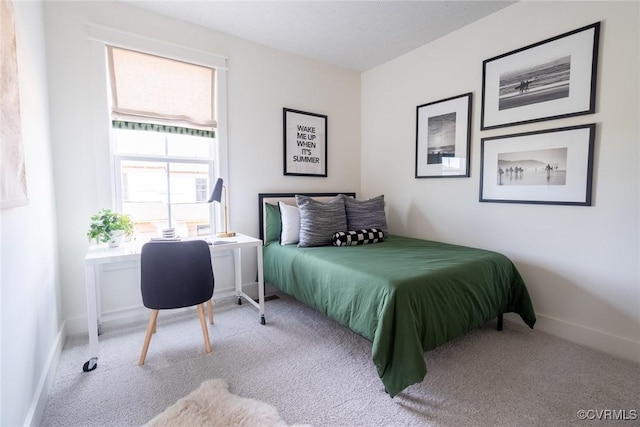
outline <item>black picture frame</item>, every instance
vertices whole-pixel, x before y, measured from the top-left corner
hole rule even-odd
[[[481,140],[481,153],[480,202],[518,203],[591,206],[592,194],[593,157],[595,141],[595,124],[582,125],[483,138]]]
[[[483,76],[481,122],[481,130],[497,128],[594,113],[596,104],[596,89],[600,22],[595,23],[483,61]]]
[[[327,116],[283,107],[283,140],[284,144],[283,151],[284,155],[283,160],[284,175],[301,176],[327,177],[327,156],[328,150],[327,145]]]
[[[415,166],[415,178],[437,178],[470,177],[470,165],[472,92],[416,106],[416,143]]]

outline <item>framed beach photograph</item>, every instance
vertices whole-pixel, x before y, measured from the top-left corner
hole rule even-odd
[[[472,92],[461,95],[417,106],[416,111],[416,145],[415,178],[470,177],[471,110],[472,102]]]
[[[327,177],[327,116],[319,114],[284,108],[283,113],[284,145],[284,175],[311,176]]]
[[[483,61],[483,77],[481,123],[481,130],[594,113],[595,108],[598,48],[600,23],[598,22],[575,30]]]
[[[480,202],[486,202],[549,204],[591,206],[591,200],[595,124],[576,126],[485,138],[481,139],[481,159]]]

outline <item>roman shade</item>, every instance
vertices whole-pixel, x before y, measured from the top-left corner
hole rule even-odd
[[[215,82],[215,69],[121,48],[107,46],[107,50],[112,99],[112,121],[164,124],[212,131],[217,125],[214,114],[215,96],[214,92]]]

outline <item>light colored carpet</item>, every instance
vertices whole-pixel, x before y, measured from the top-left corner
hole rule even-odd
[[[81,369],[88,356],[88,340],[86,336],[69,337],[65,346],[42,420],[43,426],[134,426],[146,423],[208,379],[222,378],[227,382],[231,393],[264,402],[276,408],[282,419],[289,424],[300,423],[316,426],[560,426],[611,425],[611,422],[584,421],[577,418],[578,410],[636,410],[640,415],[640,366],[557,338],[517,323],[505,321],[505,331],[496,332],[494,322],[425,354],[428,372],[423,382],[410,387],[392,399],[385,393],[371,358],[371,343],[314,310],[282,294],[280,299],[266,302],[266,325],[260,325],[257,310],[248,304],[236,306],[232,298],[216,305],[216,324],[209,328],[213,352],[206,355],[196,311],[171,315],[162,312],[143,367],[136,365],[145,335],[146,320],[132,326],[106,329],[100,338],[100,357],[96,371],[85,373]]]
[[[236,396],[228,391],[228,385],[223,379],[214,379],[205,381],[194,391],[179,400],[149,422],[145,427],[176,427],[180,426],[191,427],[224,427],[228,426],[245,427],[288,427],[288,424],[281,419],[276,408],[258,400]]]

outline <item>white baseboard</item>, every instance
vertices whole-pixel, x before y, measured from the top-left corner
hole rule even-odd
[[[30,407],[23,425],[28,426],[36,426],[41,424],[42,417],[47,403],[48,395],[56,373],[60,358],[61,353],[65,343],[67,335],[64,321],[59,331],[53,344],[50,349],[47,359],[31,403]]]
[[[607,333],[542,314],[536,313],[537,321],[534,329],[539,330],[575,343],[589,347],[618,357],[640,363],[640,342],[626,338],[613,335]],[[505,319],[516,321],[520,321],[519,315],[511,314],[505,314]]]

